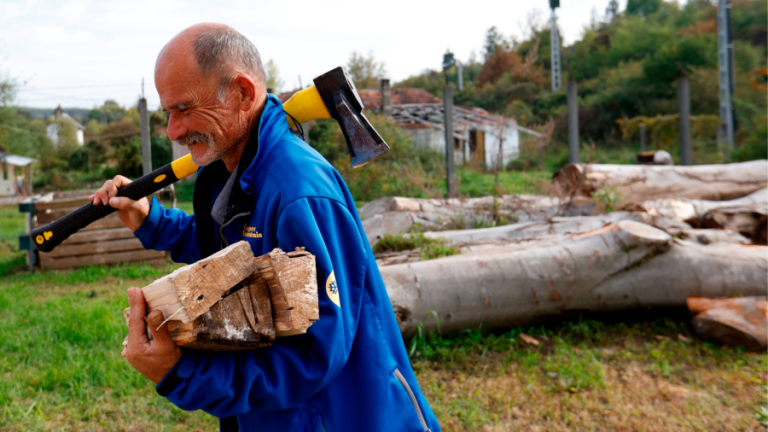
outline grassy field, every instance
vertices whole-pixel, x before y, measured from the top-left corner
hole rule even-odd
[[[550,326],[520,327],[499,335],[476,330],[445,339],[433,335],[406,342],[419,380],[445,431],[578,430],[653,431],[678,430],[762,430],[761,421],[768,421],[766,406],[766,355],[704,343],[692,336],[686,314],[652,311],[621,320],[582,320]],[[182,412],[156,394],[151,383],[132,369],[119,354],[126,329],[120,312],[127,306],[126,288],[143,285],[172,270],[172,264],[159,268],[144,265],[100,266],[64,271],[43,271],[30,276],[23,265],[23,256],[17,249],[16,235],[23,230],[23,219],[15,208],[0,209],[0,365],[0,431],[117,431],[163,431],[216,430],[218,422],[203,412]],[[542,342],[537,348],[520,342],[519,334],[523,331]]]

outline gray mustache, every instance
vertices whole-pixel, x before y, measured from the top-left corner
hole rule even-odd
[[[209,144],[211,140],[210,137],[202,133],[196,132],[192,132],[178,139],[178,143],[184,146],[186,146],[200,142],[205,142],[203,143]]]

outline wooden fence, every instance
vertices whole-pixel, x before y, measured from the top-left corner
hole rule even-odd
[[[93,223],[71,236],[49,253],[33,251],[28,254],[28,265],[33,266],[38,262],[40,269],[55,269],[72,268],[98,264],[108,264],[140,261],[161,263],[166,261],[168,253],[164,251],[145,250],[129,228],[125,227],[115,213]],[[27,211],[27,233],[37,227],[47,225],[89,202],[88,197],[93,192],[88,190],[49,193],[38,199],[24,202],[20,206],[20,211]]]

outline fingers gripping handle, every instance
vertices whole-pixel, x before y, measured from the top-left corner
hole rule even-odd
[[[110,214],[117,210],[107,205],[95,206],[89,203],[49,224],[32,230],[30,236],[37,249],[43,252],[49,252],[73,234],[99,219]],[[196,171],[197,167],[191,162],[191,157],[187,156],[162,167],[118,189],[117,196],[138,200],[159,190]]]

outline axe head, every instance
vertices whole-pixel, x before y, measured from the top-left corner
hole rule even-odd
[[[312,80],[330,113],[331,117],[337,120],[341,128],[347,143],[353,168],[360,167],[376,159],[389,151],[389,147],[363,114],[363,105],[355,86],[343,67],[338,67]]]

